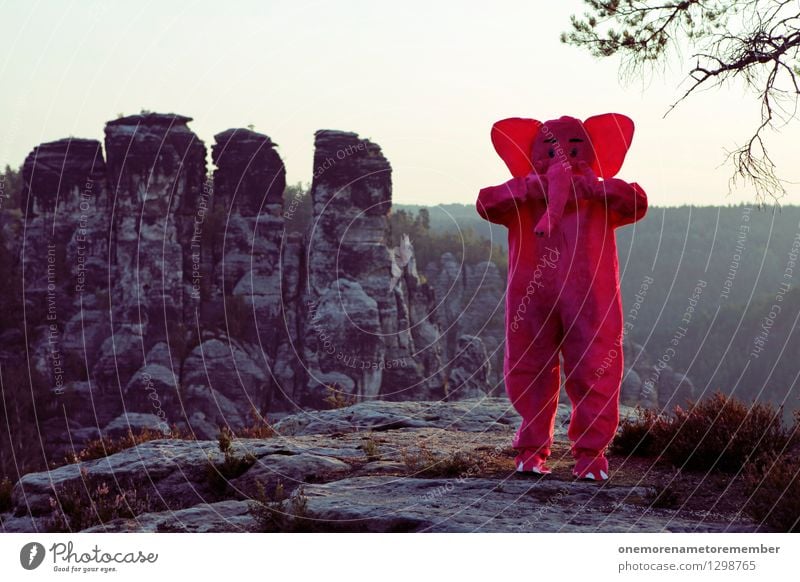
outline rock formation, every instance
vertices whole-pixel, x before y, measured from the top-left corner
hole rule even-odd
[[[54,389],[63,387],[65,370],[70,367],[66,361],[73,349],[79,349],[75,316],[83,310],[92,311],[103,303],[102,290],[107,262],[106,244],[110,222],[110,203],[107,189],[106,170],[101,144],[95,140],[65,139],[36,146],[26,159],[22,171],[25,188],[23,195],[24,235],[19,249],[24,287],[27,325],[32,337],[32,349],[38,371],[51,379]],[[98,349],[94,335],[90,331],[86,354]]]
[[[464,335],[459,338],[457,349],[449,373],[447,387],[447,393],[448,399],[461,399],[485,396],[491,393],[489,378],[491,370],[491,363],[482,340],[476,336]]]
[[[167,339],[167,322],[183,321],[192,303],[189,287],[191,283],[191,245],[187,244],[194,232],[194,222],[207,205],[207,194],[204,188],[206,147],[188,127],[189,117],[148,113],[125,117],[109,122],[105,127],[109,177],[114,203],[113,246],[114,254],[110,261],[118,270],[113,292],[112,311],[120,325],[141,326],[143,334],[154,339]]]
[[[640,406],[663,411],[670,411],[677,405],[685,406],[688,401],[696,397],[694,385],[690,379],[685,373],[677,372],[670,366],[658,362],[654,363],[651,357],[640,344],[630,341],[626,338],[623,345],[625,370],[620,399],[623,404]]]
[[[430,326],[430,307],[416,272],[404,264],[405,277],[392,276],[393,258],[389,243],[388,214],[391,208],[391,167],[377,145],[352,133],[325,130],[316,133],[314,167],[314,180],[312,184],[313,219],[308,236],[305,334],[304,351],[311,393],[325,387],[364,398],[402,399],[431,397],[436,389],[440,372],[435,361],[419,357],[415,345],[414,326],[427,326],[417,334],[436,344],[436,330]]]
[[[452,252],[445,252],[437,263],[430,264],[425,268],[426,277],[434,291],[436,308],[435,315],[442,328],[442,340],[443,359],[448,369],[459,368],[463,362],[459,362],[461,352],[460,345],[464,336],[479,337],[486,351],[486,372],[473,377],[471,381],[480,392],[491,393],[498,388],[502,389],[505,283],[494,262],[487,261],[472,265],[462,264]],[[475,362],[471,369],[476,370],[484,364]]]

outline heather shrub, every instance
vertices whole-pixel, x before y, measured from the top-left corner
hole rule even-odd
[[[636,407],[637,416],[633,419],[624,419],[621,423],[616,435],[611,445],[612,452],[622,455],[650,456],[657,454],[656,443],[657,425],[666,421],[652,409]]]
[[[790,432],[783,424],[781,409],[767,403],[754,403],[749,405],[740,400],[718,392],[708,398],[692,404],[686,410],[675,406],[674,416],[669,423],[661,426],[657,437],[662,443],[665,458],[675,464],[691,469],[706,470],[713,469],[733,473],[742,470],[747,463],[762,454],[773,458],[786,449],[790,440]]]
[[[746,510],[752,518],[777,532],[792,533],[800,532],[800,457],[795,453],[788,453],[773,459],[763,457],[748,466],[745,472],[745,480],[746,488],[750,496],[746,505]]]
[[[154,502],[149,495],[138,490],[132,479],[110,479],[106,476],[94,476],[89,474],[85,467],[81,467],[79,480],[71,482],[57,488],[50,498],[50,505],[53,513],[44,524],[47,532],[74,532],[105,523],[118,518],[132,518],[143,513],[165,509],[160,502]]]
[[[796,432],[786,427],[782,419],[783,410],[768,403],[747,404],[736,398],[717,392],[708,398],[695,402],[690,402],[687,408],[676,406],[670,415],[660,415],[651,410],[639,409],[636,419],[623,421],[611,447],[614,452],[627,455],[654,456],[686,469],[701,470],[716,470],[734,474],[758,458],[774,458],[796,443]]]

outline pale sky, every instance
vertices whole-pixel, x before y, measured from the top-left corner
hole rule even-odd
[[[491,146],[489,132],[492,122],[512,115],[546,120],[566,114],[582,118],[605,112],[621,112],[633,118],[637,128],[631,151],[618,177],[642,184],[652,205],[740,203],[754,200],[744,189],[727,196],[731,165],[724,165],[724,151],[748,138],[758,119],[758,102],[736,85],[695,96],[664,119],[663,115],[679,94],[686,67],[676,61],[672,69],[629,84],[620,82],[617,59],[596,60],[583,50],[559,43],[559,33],[569,27],[569,15],[584,10],[581,1],[438,2],[428,1],[379,2],[237,1],[71,1],[0,0],[0,164],[17,167],[36,144],[70,136],[102,139],[105,121],[145,109],[193,116],[190,126],[209,147],[220,130],[252,124],[279,144],[290,183],[311,181],[314,131],[321,128],[354,131],[380,144],[394,169],[394,200],[403,203],[473,203],[480,187],[500,183],[511,177]],[[796,148],[800,126],[795,121],[769,140],[782,177],[800,182]],[[800,189],[794,183],[782,203],[800,204]]]

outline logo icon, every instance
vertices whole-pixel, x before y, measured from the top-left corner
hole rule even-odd
[[[43,545],[37,542],[29,542],[23,546],[20,552],[20,562],[23,568],[27,570],[33,570],[40,566],[45,557],[45,549]]]

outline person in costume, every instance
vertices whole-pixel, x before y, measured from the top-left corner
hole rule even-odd
[[[604,452],[616,433],[619,417],[619,398],[623,369],[623,319],[615,229],[642,219],[647,209],[647,195],[638,184],[616,179],[634,135],[634,122],[624,115],[609,113],[581,120],[566,116],[542,123],[534,119],[510,118],[496,122],[491,131],[492,144],[514,177],[502,184],[481,189],[475,206],[482,218],[508,228],[509,262],[506,308],[504,376],[507,395],[523,419],[512,441],[518,452],[515,462],[517,472],[543,474],[551,472],[545,463],[550,454],[561,379],[559,353],[563,359],[566,392],[573,406],[568,432],[575,464],[572,474],[581,479],[606,480],[610,471]]]

